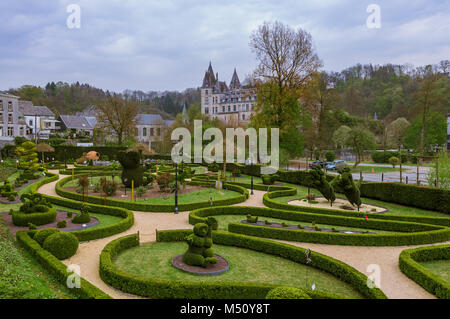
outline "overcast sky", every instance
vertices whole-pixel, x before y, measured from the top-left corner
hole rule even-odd
[[[156,90],[180,90],[201,85],[202,78],[210,60],[220,79],[229,82],[235,66],[242,81],[256,65],[255,57],[249,46],[249,36],[262,22],[277,20],[296,28],[300,27],[311,33],[318,54],[324,65],[323,69],[337,71],[356,64],[411,63],[417,65],[433,64],[445,59],[450,59],[450,0],[397,0],[393,1],[335,0],[306,1],[262,0],[85,0],[25,0],[5,1],[1,0],[0,8],[0,91],[28,84],[44,86],[49,81],[58,81],[87,83],[100,88],[121,92],[125,89]],[[66,7],[71,4],[78,4],[81,10],[81,28],[69,29],[66,22],[69,14]],[[371,3],[380,5],[381,28],[367,28],[366,21],[369,15],[366,10]]]

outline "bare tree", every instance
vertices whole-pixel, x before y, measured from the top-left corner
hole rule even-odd
[[[126,136],[134,136],[136,133],[136,117],[138,113],[138,105],[134,102],[128,99],[124,99],[119,95],[116,94],[107,96],[106,100],[102,102],[98,105],[98,124],[100,128],[116,134],[119,144],[121,144]]]
[[[258,60],[259,64],[255,72],[256,77],[265,81],[269,80],[277,83],[280,93],[286,88],[297,88],[306,82],[317,69],[322,65],[314,50],[311,35],[307,32],[300,28],[296,30],[279,22],[270,23],[264,22],[258,29],[253,32],[251,36],[250,45]]]

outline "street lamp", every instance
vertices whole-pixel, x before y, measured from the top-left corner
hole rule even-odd
[[[178,180],[177,176],[178,172],[178,166],[176,162],[174,162],[175,164],[175,206],[174,213],[177,214],[178,214]]]
[[[438,189],[439,185],[439,156],[438,152],[443,148],[438,145],[437,143],[434,147],[434,150],[436,154],[435,158],[436,160],[436,185],[435,185]]]

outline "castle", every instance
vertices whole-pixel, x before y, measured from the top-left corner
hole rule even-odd
[[[212,118],[217,118],[228,124],[248,123],[253,113],[256,102],[256,90],[253,88],[247,88],[242,86],[235,69],[229,85],[228,87],[225,81],[219,81],[217,72],[215,76],[210,62],[209,66],[204,76],[201,91],[201,109],[202,113]]]

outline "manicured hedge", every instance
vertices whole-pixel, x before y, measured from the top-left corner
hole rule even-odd
[[[274,255],[291,260],[298,263],[305,264],[306,262],[304,253],[306,249],[266,239],[257,238],[238,234],[231,234],[227,232],[219,231],[213,231],[213,239],[214,243],[218,244],[245,248],[265,253]],[[340,261],[328,256],[315,252],[311,252],[311,262],[310,266],[329,273],[337,277],[341,280],[349,284],[359,291],[364,297],[371,298],[383,299],[387,298],[379,288],[367,288],[367,277],[350,266]],[[157,241],[180,241],[184,240],[186,236],[192,233],[192,230],[168,230],[166,231],[158,231],[157,236]],[[313,291],[308,290],[308,294],[315,298],[318,296],[312,296]]]
[[[361,186],[361,197],[371,198],[389,202],[396,203],[428,210],[432,210],[450,214],[450,190],[438,189],[431,187],[402,184],[403,183],[391,183],[385,182],[381,183],[367,182],[363,182]],[[312,181],[309,175],[308,171],[292,171],[279,169],[277,173],[279,181],[294,184],[313,187]],[[261,165],[249,165],[245,166],[240,164],[227,163],[227,170],[233,171],[232,166],[237,166],[243,174],[255,176],[260,176],[260,169]],[[328,182],[335,178],[335,175],[326,174]],[[336,192],[343,193],[340,189],[335,189]]]
[[[12,214],[12,220],[14,225],[19,226],[26,227],[30,223],[31,223],[37,226],[48,224],[54,222],[56,219],[57,214],[56,209],[52,208],[48,208],[50,209],[46,212],[29,214],[25,214],[17,211]]]
[[[219,282],[202,283],[165,280],[134,276],[120,270],[111,262],[115,256],[122,251],[139,245],[139,239],[137,235],[129,235],[110,242],[103,250],[100,257],[100,276],[108,284],[122,291],[152,298],[183,298],[196,299],[200,298],[241,299],[263,299],[271,289],[276,288],[276,285],[249,283]],[[252,249],[277,255],[304,264],[304,249],[270,241],[265,241],[244,236],[219,232],[213,232],[214,243]],[[331,258],[321,255],[328,260],[322,263],[324,267],[329,269],[343,281],[354,283],[359,284],[356,288],[365,296],[371,298],[387,298],[378,288],[371,289],[362,287],[366,280],[365,276],[349,266]],[[157,236],[157,241],[163,241],[184,240],[185,236],[193,232],[186,230],[173,230],[171,231],[158,231]],[[311,291],[307,292],[313,298],[341,298],[335,295]],[[256,249],[251,246],[254,242],[261,243]],[[288,249],[293,250],[286,254],[282,254]],[[279,251],[270,251],[274,248]],[[312,265],[316,268],[324,269]]]
[[[371,246],[394,246],[433,243],[438,242],[442,242],[450,239],[450,228],[425,224],[406,222],[387,220],[375,220],[371,219],[368,221],[362,218],[345,217],[330,215],[319,215],[308,213],[257,207],[252,207],[237,206],[233,207],[217,207],[200,209],[191,212],[189,216],[189,223],[193,224],[204,221],[207,216],[226,215],[251,215],[296,221],[311,222],[313,221],[319,224],[324,224],[369,229],[375,229],[398,232],[391,234],[355,234],[320,232],[288,229],[249,225],[240,223],[230,223],[227,228],[231,232],[254,236],[286,240],[329,244],[342,245]]]
[[[301,206],[278,202],[273,200],[273,198],[296,195],[291,191],[282,190],[280,191],[274,191],[264,194],[263,199],[263,203],[268,207],[285,210],[307,212],[318,214],[326,214],[339,216],[358,217],[363,218],[367,213],[352,211],[346,211],[329,208],[324,208]],[[418,223],[422,223],[450,227],[450,218],[446,217],[409,216],[393,215],[386,213],[372,213],[368,215],[370,220],[393,220]],[[295,187],[290,189],[295,190]]]
[[[108,237],[125,231],[132,227],[134,223],[134,217],[133,212],[126,209],[121,208],[90,204],[84,204],[88,206],[90,212],[94,213],[114,216],[123,218],[122,220],[116,223],[103,227],[101,226],[78,231],[72,231],[71,233],[75,235],[80,241],[85,241]],[[42,194],[47,200],[53,204],[74,209],[80,209],[82,202]],[[32,185],[31,192],[36,192],[39,187],[47,183],[58,180],[58,175],[49,173],[48,177]]]
[[[67,279],[72,273],[67,272],[67,266],[65,265],[49,252],[45,250],[34,240],[28,235],[27,231],[18,231],[16,235],[17,240],[42,266],[56,277],[59,282],[66,285]],[[89,282],[82,278],[81,279],[81,284],[80,288],[74,288],[70,290],[79,297],[85,299],[111,299],[111,297]]]
[[[439,260],[450,260],[450,244],[444,245],[421,247],[402,251],[399,257],[399,267],[402,272],[430,293],[435,295],[439,298],[446,299],[450,299],[450,283],[446,281],[423,266],[418,263],[421,262]]]
[[[174,212],[174,204],[154,204],[142,202],[135,202],[118,200],[107,198],[106,201],[106,205],[125,208],[136,211],[155,212]],[[219,199],[212,202],[212,206],[231,205],[243,202],[248,198],[249,194],[247,190],[241,186],[224,183],[224,188],[230,190],[235,191],[241,194],[232,198],[226,199]],[[56,192],[59,196],[75,200],[82,201],[83,199],[83,195],[65,190],[62,186],[73,178],[69,176],[62,179],[56,184],[55,189]],[[202,201],[202,202],[182,204],[178,204],[179,211],[187,211],[204,207],[210,207],[211,205],[209,201]],[[106,200],[102,197],[94,196],[88,196],[87,200],[90,203],[104,205]],[[209,187],[213,186],[213,182],[206,182],[192,181],[190,185],[199,185]],[[99,176],[98,173],[92,176]]]

